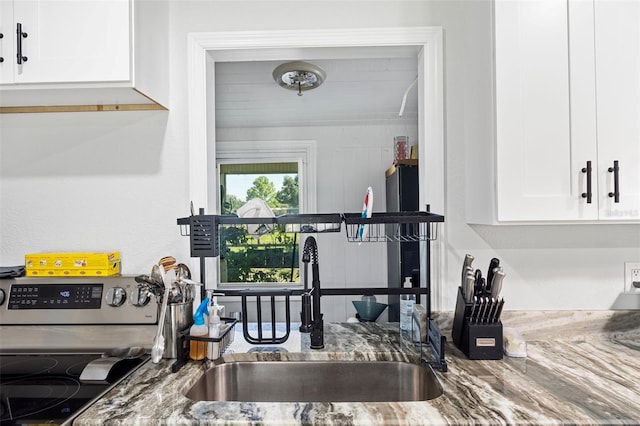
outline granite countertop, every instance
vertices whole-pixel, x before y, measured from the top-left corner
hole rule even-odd
[[[148,363],[90,407],[74,421],[74,425],[241,424],[333,424],[338,425],[415,424],[640,424],[640,311],[567,312],[503,312],[503,325],[517,328],[527,341],[528,358],[506,358],[496,361],[469,361],[451,342],[447,343],[448,373],[435,373],[444,389],[444,395],[431,401],[391,403],[267,403],[191,401],[183,395],[211,365],[211,361],[187,363],[177,374],[170,373],[171,359],[158,364]],[[383,324],[325,323],[325,350],[306,350],[302,339],[300,352],[275,353],[263,352],[228,354],[215,363],[237,360],[285,360],[308,359],[385,360],[417,361],[416,352],[399,338],[398,330]],[[436,319],[442,332],[450,342],[451,314],[439,314]]]

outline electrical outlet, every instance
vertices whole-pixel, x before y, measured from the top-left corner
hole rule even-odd
[[[636,292],[640,293],[640,262],[625,262],[625,292]]]

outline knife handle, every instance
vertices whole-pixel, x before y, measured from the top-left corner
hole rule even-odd
[[[473,303],[470,314],[470,319],[469,317],[470,323],[474,323],[477,317],[477,312],[479,308],[479,306],[478,302],[479,302],[478,298],[474,296],[473,299]]]
[[[488,270],[487,275],[486,281],[487,283],[487,290],[489,291],[491,288],[494,273],[496,268],[500,266],[500,261],[499,259],[495,257],[491,259]]]
[[[463,263],[462,269],[462,273],[461,286],[462,284],[464,289],[464,287],[467,270],[472,267],[472,263],[475,257],[469,254],[466,254]]]
[[[474,256],[466,253],[463,266],[463,269],[467,267],[471,267],[474,259]]]
[[[498,322],[500,319],[504,304],[504,298],[502,298],[499,303],[497,309],[497,310],[494,316],[495,320],[495,322]]]
[[[482,273],[480,269],[476,269],[474,275],[474,280],[475,294],[479,296],[483,296],[482,291],[483,290],[482,283]]]
[[[467,271],[467,273],[465,277],[465,281],[463,291],[465,298],[465,303],[473,303],[473,297],[475,293],[474,282],[474,276],[471,271]]]
[[[503,283],[503,281],[506,275],[504,271],[499,269],[494,273],[493,280],[493,282],[491,286],[491,297],[497,299],[500,295]]]

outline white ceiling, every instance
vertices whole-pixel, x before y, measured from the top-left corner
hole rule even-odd
[[[377,48],[374,52],[362,49],[348,52],[343,51],[337,56],[342,59],[332,59],[329,52],[305,52],[308,56],[295,57],[288,55],[286,59],[275,61],[215,62],[216,127],[254,127],[336,125],[357,123],[362,124],[416,120],[418,112],[417,84],[409,91],[403,116],[398,117],[404,93],[417,76],[417,51],[410,47]],[[327,74],[325,82],[318,88],[305,92],[299,97],[295,91],[282,88],[273,79],[272,72],[278,65],[293,60],[303,60],[321,67]]]

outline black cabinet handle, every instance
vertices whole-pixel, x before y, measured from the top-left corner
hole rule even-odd
[[[582,168],[581,171],[582,173],[586,173],[586,192],[581,194],[582,198],[586,198],[586,203],[592,203],[592,170],[591,161],[586,161],[586,167]]]
[[[608,172],[613,172],[614,174],[614,192],[609,192],[608,195],[610,198],[614,198],[614,203],[619,203],[620,198],[619,185],[619,161],[615,160],[613,164],[613,167],[608,167]]]
[[[24,62],[25,62],[29,59],[27,57],[22,55],[22,38],[26,38],[28,34],[22,31],[22,24],[18,22],[16,27],[17,27],[16,31],[17,37],[16,36],[17,52],[17,64],[20,65]]]
[[[0,57],[0,63],[4,62],[4,58],[2,57]],[[3,33],[0,33],[0,38],[1,40],[4,36]]]

